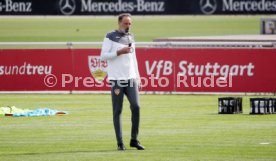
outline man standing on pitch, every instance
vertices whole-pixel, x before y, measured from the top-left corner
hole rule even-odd
[[[124,95],[126,95],[130,103],[130,107],[132,115],[131,119],[132,123],[131,135],[130,146],[138,149],[139,150],[144,150],[144,148],[137,139],[138,135],[139,127],[140,116],[139,95],[138,88],[140,79],[135,51],[135,47],[133,35],[129,33],[131,25],[131,15],[127,13],[118,15],[118,29],[108,33],[104,39],[101,52],[101,60],[108,60],[108,79],[111,85],[111,90],[113,110],[113,120],[118,147],[118,150],[125,150],[125,148],[122,137],[121,117]]]

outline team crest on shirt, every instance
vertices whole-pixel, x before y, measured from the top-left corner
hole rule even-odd
[[[120,89],[114,89],[114,93],[117,95],[121,94],[120,93]]]
[[[100,56],[88,56],[88,64],[90,72],[94,78],[97,83],[99,83],[103,82],[103,81],[107,75],[107,61],[102,61],[100,58]]]

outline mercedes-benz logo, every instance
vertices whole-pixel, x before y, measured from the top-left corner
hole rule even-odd
[[[72,15],[75,11],[76,7],[76,3],[75,0],[60,0],[59,3],[59,7],[62,14],[67,15]]]
[[[212,14],[216,11],[217,7],[217,1],[215,0],[200,0],[200,7],[201,11],[205,14]]]

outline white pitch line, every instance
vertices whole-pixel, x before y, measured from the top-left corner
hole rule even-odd
[[[263,143],[258,143],[262,145],[267,145],[271,143],[265,142],[261,142]]]

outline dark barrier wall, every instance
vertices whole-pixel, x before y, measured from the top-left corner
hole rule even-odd
[[[276,14],[276,0],[0,0],[0,15],[112,15],[124,12],[129,12],[133,14],[140,15],[155,14],[162,15],[167,14],[171,15],[176,14],[191,14],[193,15],[206,14]]]

